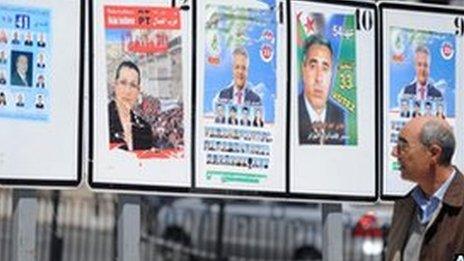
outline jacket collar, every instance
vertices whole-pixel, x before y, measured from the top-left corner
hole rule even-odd
[[[455,208],[459,208],[463,206],[464,204],[464,178],[461,173],[455,166],[456,174],[446,192],[443,199],[443,203],[450,206]]]

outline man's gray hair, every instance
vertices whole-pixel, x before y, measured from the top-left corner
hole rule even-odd
[[[440,120],[430,120],[424,124],[420,133],[420,141],[424,146],[429,147],[435,144],[442,148],[442,153],[439,159],[439,164],[447,166],[451,164],[451,160],[455,151],[456,143],[454,135],[452,129]]]
[[[423,53],[429,56],[430,56],[430,52],[428,48],[424,45],[418,45],[415,50],[415,53]]]
[[[248,54],[247,50],[243,47],[238,47],[236,48],[235,48],[232,54],[233,56],[240,55],[241,55],[247,58],[248,61]]]

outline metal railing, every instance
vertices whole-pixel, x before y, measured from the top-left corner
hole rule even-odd
[[[305,260],[319,259],[322,242],[321,221],[283,216],[276,217],[249,215],[242,213],[227,212],[223,217],[222,235],[218,237],[218,226],[220,222],[219,212],[215,206],[199,204],[198,208],[188,209],[178,208],[168,204],[155,205],[142,201],[141,209],[142,213],[140,250],[142,260],[290,260],[298,256]],[[116,260],[116,240],[117,230],[116,223],[117,196],[112,194],[94,194],[90,193],[45,191],[37,193],[38,212],[37,223],[37,260],[44,261]],[[0,191],[0,260],[12,260],[12,211],[13,191],[4,189]],[[344,260],[382,260],[381,255],[369,256],[363,253],[364,238],[353,238],[352,233],[353,224],[346,224],[344,234]],[[218,241],[223,245],[218,253]]]

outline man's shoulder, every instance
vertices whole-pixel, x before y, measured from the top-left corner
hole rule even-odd
[[[302,91],[298,96],[298,106],[302,108],[306,107],[305,106],[305,102],[304,98],[305,100],[304,94]]]
[[[415,93],[416,82],[415,81],[409,84],[404,87],[404,93]]]
[[[431,96],[436,97],[441,97],[442,95],[441,91],[437,88],[433,85],[435,84],[429,83],[428,86],[429,86],[428,89],[429,94],[427,95]]]
[[[219,95],[220,98],[227,98],[223,96],[232,96],[233,90],[233,86],[231,85],[229,85],[220,90]]]
[[[251,88],[247,87],[246,90],[247,93],[245,98],[254,102],[256,102],[261,101],[261,97],[254,91]]]
[[[344,114],[344,110],[338,105],[336,103],[329,99],[327,102],[327,114],[336,118],[343,118]]]
[[[455,167],[454,168],[456,172],[455,176],[451,182],[445,195],[443,201],[453,206],[464,206],[464,177],[461,171]]]

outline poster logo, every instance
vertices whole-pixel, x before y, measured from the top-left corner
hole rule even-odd
[[[274,43],[275,37],[274,38],[274,34],[271,30],[267,29],[263,31],[262,35],[262,39],[265,41],[272,43]]]
[[[403,37],[400,31],[394,30],[396,31],[392,31],[392,42],[391,44],[393,53],[392,58],[393,61],[399,63],[403,62],[405,60],[405,56],[404,54],[405,50],[405,46]]]
[[[221,50],[219,38],[218,34],[216,32],[208,33],[207,42],[208,57],[207,59],[210,64],[215,65],[219,65],[220,63],[220,56]]]
[[[451,43],[447,42],[443,42],[443,43],[440,50],[442,56],[445,60],[449,60],[453,57],[454,53],[454,49]]]
[[[263,44],[261,47],[260,52],[261,59],[265,62],[270,62],[272,60],[274,53],[274,51],[271,45],[267,44]]]
[[[30,17],[28,15],[18,14],[16,15],[15,16],[15,26],[16,28],[25,29],[29,29],[30,27]]]

